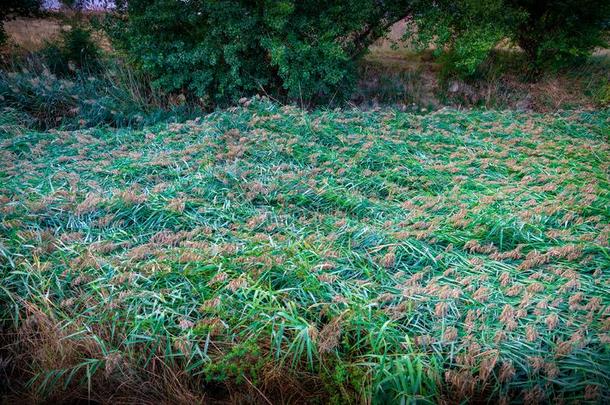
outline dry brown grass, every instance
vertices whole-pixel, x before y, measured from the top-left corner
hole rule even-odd
[[[62,30],[68,30],[72,27],[67,23],[63,22],[60,15],[54,15],[44,18],[19,18],[5,22],[4,26],[9,38],[9,45],[11,48],[11,52],[34,52],[44,48],[45,45],[58,39]],[[108,38],[102,33],[97,31],[93,33],[93,37],[101,48],[105,51],[110,51],[111,47]],[[94,13],[90,13],[84,16],[85,22],[90,16]]]
[[[4,24],[6,31],[9,36],[9,41],[14,45],[26,51],[35,51],[41,49],[47,42],[57,38],[62,27],[59,19],[53,18],[20,18],[14,20],[6,21]]]
[[[206,381],[201,375],[195,376],[185,371],[183,363],[169,361],[160,348],[146,367],[137,366],[131,359],[142,354],[134,349],[131,353],[107,352],[99,343],[99,338],[107,342],[113,342],[113,331],[96,326],[89,333],[72,336],[80,328],[78,320],[70,327],[65,327],[36,304],[23,301],[26,308],[18,328],[0,330],[0,374],[7,379],[0,384],[0,403],[78,403],[85,401],[103,404],[186,404],[265,404],[276,403],[293,404],[306,403],[309,398],[319,398],[324,395],[319,380],[314,375],[299,374],[278,365],[266,364],[259,377],[260,388],[254,385],[246,375],[242,384],[233,382],[219,383]],[[79,365],[89,362],[92,368],[97,361],[103,362],[102,372],[97,372],[87,381],[88,367]],[[222,355],[224,344],[218,346],[211,341],[212,351]],[[50,390],[46,389],[46,378],[59,378]],[[37,374],[36,370],[46,370],[48,376]],[[61,372],[64,370],[79,370],[74,374]],[[114,338],[114,340],[126,339],[126,335]]]

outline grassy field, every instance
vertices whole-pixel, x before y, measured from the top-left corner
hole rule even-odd
[[[544,114],[445,109],[422,115],[384,109],[379,111],[337,110],[307,112],[253,98],[237,107],[181,124],[162,124],[141,130],[101,129],[37,132],[19,126],[16,112],[0,114],[0,298],[4,345],[0,369],[6,377],[5,400],[89,399],[97,402],[186,403],[225,401],[253,403],[354,402],[429,402],[489,399],[530,403],[549,401],[608,403],[610,397],[610,248],[608,110]]]

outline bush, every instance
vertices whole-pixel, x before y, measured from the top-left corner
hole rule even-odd
[[[61,75],[75,74],[80,70],[86,70],[90,72],[99,70],[101,66],[101,52],[99,47],[92,38],[92,34],[89,28],[78,22],[74,22],[72,28],[61,31],[59,40],[48,45],[41,53],[47,65],[53,73]]]
[[[375,0],[309,1],[286,0],[278,1],[261,0],[253,1],[221,0],[217,1],[132,0],[118,3],[119,14],[108,21],[106,27],[115,47],[125,52],[139,69],[152,75],[155,84],[166,91],[189,93],[214,103],[232,101],[242,96],[264,91],[278,98],[306,101],[327,101],[347,95],[354,81],[355,61],[360,58],[375,39],[383,35],[389,26],[409,14],[411,0],[392,0],[381,2]]]
[[[610,3],[605,0],[551,0],[543,2],[534,0],[439,0],[431,4],[425,1],[419,3],[415,19],[419,29],[419,41],[421,45],[435,44],[439,53],[445,50],[444,61],[451,71],[462,76],[472,76],[502,39],[508,39],[514,44],[519,45],[526,55],[530,71],[538,72],[543,69],[556,68],[575,62],[581,61],[592,52],[595,47],[605,46],[604,35],[610,16]]]

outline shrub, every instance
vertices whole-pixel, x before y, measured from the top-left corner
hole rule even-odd
[[[79,22],[75,21],[70,29],[62,30],[58,41],[49,44],[41,53],[44,58],[47,65],[53,73],[61,75],[75,74],[79,70],[95,71],[100,69],[101,65],[101,52],[99,47],[92,38],[92,34],[90,29]]]
[[[245,95],[264,91],[277,97],[307,101],[327,101],[347,94],[353,82],[356,60],[362,56],[370,44],[384,33],[388,27],[409,13],[411,0],[391,0],[380,2],[375,0],[309,1],[284,0],[280,1],[259,0],[255,1],[221,0],[217,1],[132,0],[117,3],[119,13],[108,21],[106,27],[115,47],[125,52],[139,69],[152,75],[156,85],[167,91],[190,93],[215,103],[230,101]]]
[[[590,54],[596,46],[605,46],[604,35],[610,16],[610,3],[605,0],[551,0],[542,2],[534,0],[440,0],[430,4],[425,1],[420,3],[415,17],[419,30],[419,42],[423,45],[436,44],[438,53],[446,50],[444,61],[450,70],[463,76],[471,76],[502,39],[508,39],[513,43],[519,45],[526,55],[529,66],[533,72],[548,68],[555,68],[579,61]]]

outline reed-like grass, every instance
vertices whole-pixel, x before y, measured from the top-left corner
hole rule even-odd
[[[297,402],[433,403],[488,399],[504,402],[610,401],[610,260],[608,111],[541,114],[506,112],[442,110],[424,115],[388,110],[366,112],[345,110],[308,112],[256,99],[184,124],[163,124],[142,129],[97,129],[39,132],[23,129],[14,115],[0,115],[0,261],[3,356],[8,384],[7,397],[43,401],[70,398],[87,398],[105,403],[126,401],[182,403],[221,400],[262,403]]]

